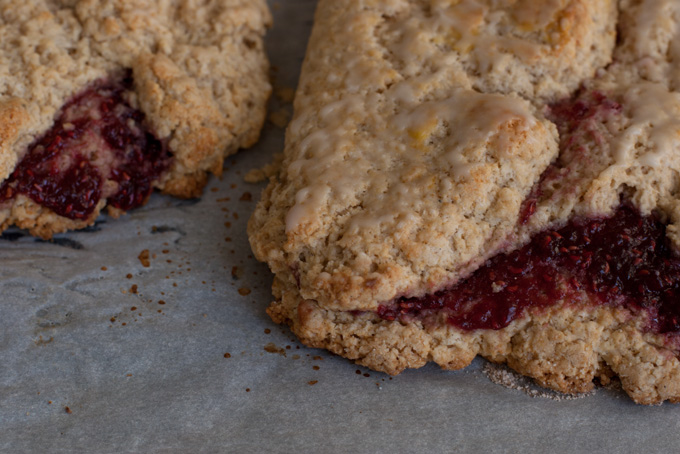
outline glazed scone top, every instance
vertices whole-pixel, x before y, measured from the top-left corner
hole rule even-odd
[[[375,6],[376,2],[347,2],[351,7],[380,8],[385,20],[376,25],[376,37],[384,48],[385,58],[406,77],[413,76],[434,65],[442,58],[456,56],[475,89],[484,92],[517,93],[532,99],[553,99],[566,96],[578,86],[584,78],[591,77],[596,69],[609,63],[615,32],[615,1],[552,0],[539,2],[531,0],[450,0],[408,1],[391,1],[389,6]]]
[[[320,1],[295,105],[296,115],[289,128],[282,172],[268,187],[249,227],[254,252],[281,278],[296,284],[302,297],[330,309],[375,310],[378,304],[403,295],[418,296],[447,286],[502,249],[518,245],[536,231],[565,221],[572,214],[602,216],[612,211],[624,191],[645,213],[659,207],[676,220],[671,210],[678,183],[677,147],[671,138],[680,134],[677,120],[678,98],[663,85],[644,80],[634,71],[602,72],[612,57],[617,13],[614,2],[548,2],[540,14],[530,8],[538,2],[496,2],[493,9],[486,2],[397,1]],[[609,93],[616,108],[597,114],[605,120],[583,146],[604,151],[582,160],[583,153],[566,152],[557,159],[559,137],[546,104],[565,97],[596,74],[586,89]],[[566,179],[547,182],[536,204],[536,212],[524,226],[521,222],[522,204],[551,164]],[[439,26],[457,14],[478,19],[462,21],[474,31]],[[493,65],[480,65],[483,59],[474,53],[495,49]],[[497,36],[512,36],[512,46],[492,45]],[[510,46],[527,50],[513,57]],[[579,33],[554,34],[555,27]],[[644,108],[651,105],[664,106],[661,112]]]
[[[132,69],[136,99],[128,100],[145,113],[150,127],[159,138],[166,140],[176,158],[171,170],[159,186],[168,192],[184,196],[195,196],[206,171],[220,173],[224,156],[242,146],[250,145],[257,137],[265,100],[270,91],[260,39],[271,19],[264,0],[169,0],[96,1],[4,0],[0,4],[0,114],[3,120],[0,130],[0,179],[6,178],[30,143],[50,127],[58,111],[67,101],[94,81],[111,76],[117,71]]]

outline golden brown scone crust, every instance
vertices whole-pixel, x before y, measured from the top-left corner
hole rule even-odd
[[[392,373],[434,361],[446,368],[463,368],[478,354],[510,366],[561,392],[581,392],[591,388],[593,379],[618,375],[634,401],[646,404],[680,400],[677,348],[666,345],[663,337],[644,332],[645,317],[614,308],[561,302],[549,310],[528,313],[504,329],[466,332],[445,323],[383,321],[374,312],[378,306],[401,297],[421,296],[451,286],[497,253],[518,248],[540,231],[562,225],[574,216],[607,216],[627,197],[642,213],[658,212],[668,220],[667,237],[680,248],[680,93],[675,91],[674,41],[680,20],[673,0],[620,1],[554,1],[396,0],[388,1],[320,0],[295,102],[295,116],[287,131],[285,154],[280,172],[272,178],[249,224],[249,237],[257,258],[268,263],[276,277],[270,314],[276,322],[287,323],[306,344],[329,349],[369,367]],[[599,110],[583,133],[561,130],[548,119],[560,99],[603,95],[613,107]],[[524,223],[522,203],[535,196],[535,213]],[[664,16],[664,28],[650,29],[649,17]],[[542,181],[539,195],[531,192]]]
[[[134,80],[132,105],[144,112],[149,127],[159,139],[166,141],[174,158],[171,168],[156,185],[161,191],[182,197],[199,196],[209,171],[220,175],[224,157],[256,142],[264,119],[266,102],[271,90],[268,79],[268,65],[263,49],[262,36],[272,20],[264,0],[113,0],[30,0],[26,1],[2,0],[0,7],[0,181],[9,175],[30,144],[51,127],[61,107],[70,99],[94,82],[126,69],[131,69]],[[35,222],[32,233],[47,237],[54,233],[86,224],[96,218],[96,213],[86,222],[76,222],[51,214],[35,217],[18,209],[6,208],[2,214],[5,227],[12,224],[27,226]]]
[[[301,341],[310,347],[324,348],[367,367],[391,374],[397,374],[407,368],[419,368],[431,360],[449,371],[465,368],[478,354],[496,363],[504,363],[519,372],[535,379],[540,385],[565,393],[589,392],[594,386],[593,379],[598,378],[603,385],[609,382],[613,374],[619,377],[623,388],[636,403],[657,404],[667,400],[680,403],[680,366],[678,346],[667,344],[662,336],[643,333],[644,320],[622,309],[585,304],[575,305],[559,302],[548,310],[530,312],[501,330],[478,330],[465,332],[444,322],[420,321],[405,323],[383,320],[371,311],[359,315],[320,308],[315,302],[301,299],[296,287],[285,285],[276,278],[273,289],[277,299],[267,311],[275,322],[288,324]]]

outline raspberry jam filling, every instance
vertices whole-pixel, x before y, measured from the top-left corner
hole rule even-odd
[[[647,311],[650,320],[648,330],[659,333],[674,333],[680,331],[680,259],[673,254],[665,232],[665,225],[653,216],[642,216],[634,209],[624,204],[609,219],[575,219],[559,230],[544,232],[535,236],[529,244],[509,254],[501,254],[491,259],[467,279],[452,288],[419,298],[402,298],[392,304],[379,306],[378,314],[385,320],[406,320],[445,311],[449,323],[464,330],[487,329],[501,329],[522,315],[526,309],[547,307],[559,301],[580,302],[586,294],[591,305],[605,304],[627,308],[633,311]]]
[[[111,206],[126,211],[144,204],[152,190],[152,185],[168,167],[171,159],[164,144],[143,127],[144,114],[130,106],[124,97],[132,86],[132,78],[128,76],[96,83],[67,103],[62,109],[53,127],[41,138],[33,143],[12,174],[0,185],[0,202],[10,200],[18,194],[22,194],[59,215],[72,219],[86,219],[91,215],[102,198],[106,198]]]

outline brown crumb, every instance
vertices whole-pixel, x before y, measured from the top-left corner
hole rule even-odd
[[[281,355],[285,357],[286,356],[285,349],[277,347],[274,343],[269,343],[264,346],[264,350],[268,352],[269,353],[276,353]]]
[[[248,183],[259,183],[264,181],[276,174],[277,174],[283,161],[283,152],[275,154],[272,162],[259,169],[253,169],[246,173],[244,180]]]
[[[314,385],[318,383],[318,380],[312,380],[308,382],[308,384],[313,386]]]
[[[150,254],[148,249],[145,249],[139,254],[138,258],[143,266],[146,267],[150,267],[150,262],[149,260]]]
[[[167,303],[163,300],[159,300],[158,303],[160,305],[164,305]]]
[[[138,307],[134,306],[129,309],[132,311],[134,311],[138,309],[136,308]]]
[[[264,333],[266,334],[270,334],[271,332],[272,331],[268,328],[266,328],[265,330],[264,328]]]
[[[246,388],[246,392],[250,392],[250,388]]]
[[[64,409],[67,414],[72,414],[72,410],[67,406],[65,406]]]
[[[138,292],[138,286],[135,284],[134,284],[130,287],[129,292],[133,294],[137,294]]]
[[[290,119],[290,113],[285,109],[280,109],[269,113],[268,117],[268,121],[278,128],[283,129],[287,126]]]
[[[233,266],[231,272],[231,274],[232,278],[236,279],[240,279],[243,275],[244,274],[242,269],[237,266]]]
[[[231,354],[227,352],[227,353],[224,354],[224,358],[231,358]]]
[[[320,368],[319,366],[315,365],[313,366],[313,370],[319,370]]]
[[[133,276],[132,274],[128,273],[126,276],[127,279],[131,279]]]
[[[249,192],[244,192],[240,198],[239,200],[242,201],[248,201],[248,202],[252,201],[252,194]]]
[[[102,266],[101,269],[102,271],[106,271],[109,269],[105,266]]]
[[[250,289],[247,287],[242,287],[241,289],[240,287],[238,291],[240,295],[245,296],[249,295],[251,293],[251,289]]]
[[[291,87],[287,86],[280,86],[275,89],[275,96],[281,101],[285,103],[292,103],[294,99],[295,93],[295,89]]]

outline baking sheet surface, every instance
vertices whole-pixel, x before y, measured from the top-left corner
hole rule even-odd
[[[584,398],[554,400],[494,384],[483,371],[485,363],[479,359],[464,371],[448,372],[431,365],[393,378],[365,369],[324,351],[304,347],[284,328],[273,324],[264,311],[271,299],[269,271],[252,258],[244,228],[264,185],[244,183],[245,172],[268,162],[283,147],[283,130],[269,122],[259,145],[228,160],[223,179],[212,179],[202,199],[185,202],[155,194],[148,205],[117,221],[104,216],[88,231],[60,235],[52,242],[42,242],[13,229],[0,238],[0,291],[0,452],[142,452],[146,453],[223,452],[588,452],[675,452],[680,441],[680,406],[667,404],[659,407],[638,407],[619,391],[601,389]],[[295,86],[313,18],[314,0],[281,0],[270,2],[277,23],[266,39],[278,89]],[[271,107],[279,119],[290,106],[275,97]]]

